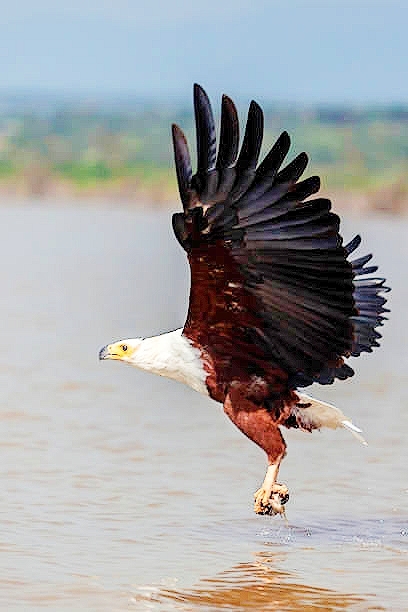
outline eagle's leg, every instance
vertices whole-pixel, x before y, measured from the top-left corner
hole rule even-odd
[[[255,493],[254,511],[258,514],[284,514],[284,505],[289,499],[288,488],[284,485],[276,482],[280,464],[286,452],[286,445],[276,421],[271,412],[249,400],[240,393],[238,389],[231,390],[225,399],[224,406],[225,412],[238,428],[266,452],[268,459],[268,467],[263,484]]]
[[[277,478],[280,464],[285,454],[286,445],[278,427],[275,427],[275,431],[271,432],[268,441],[273,452],[268,452],[268,466],[264,480],[261,487],[254,493],[254,511],[258,514],[267,514],[271,515],[278,514],[284,514],[284,504],[289,500],[289,492],[287,486],[277,482]]]

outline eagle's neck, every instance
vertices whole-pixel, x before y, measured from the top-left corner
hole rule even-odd
[[[192,345],[190,341],[182,333],[182,328],[177,330],[157,336],[143,339],[132,357],[130,363],[138,368],[152,372],[181,382],[191,387],[198,392],[208,395],[207,387],[205,382],[207,375],[204,369],[200,351]]]

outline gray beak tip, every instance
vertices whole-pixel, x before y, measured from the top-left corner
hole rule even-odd
[[[107,346],[104,346],[99,352],[99,360],[103,360],[107,358],[108,354]]]

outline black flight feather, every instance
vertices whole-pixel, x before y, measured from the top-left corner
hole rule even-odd
[[[197,145],[197,174],[203,174],[215,167],[216,155],[216,135],[213,115],[210,103],[207,94],[198,84],[194,84],[194,103],[196,127]]]
[[[284,131],[257,168],[263,134],[263,113],[257,102],[251,102],[243,141],[239,152],[239,126],[236,108],[231,99],[223,95],[221,114],[220,142],[217,155],[214,121],[210,103],[203,89],[197,85],[193,88],[197,135],[197,173],[192,177],[190,158],[186,141],[180,128],[172,127],[177,176],[184,212],[173,215],[173,227],[180,244],[188,251],[192,277],[189,311],[183,334],[204,343],[209,351],[214,350],[224,364],[231,359],[231,348],[246,361],[251,372],[262,359],[283,369],[287,374],[289,388],[315,383],[330,384],[336,377],[342,380],[353,375],[353,370],[343,359],[377,347],[380,336],[376,328],[383,325],[387,290],[383,279],[367,276],[377,271],[377,266],[369,265],[371,254],[350,261],[349,257],[362,242],[358,235],[344,247],[339,230],[339,217],[331,212],[331,201],[324,198],[306,199],[320,190],[320,180],[315,175],[300,181],[308,160],[306,153],[301,153],[282,169],[282,165],[290,147],[289,135]],[[248,349],[249,336],[254,344],[254,349]],[[229,347],[223,355],[223,346]]]

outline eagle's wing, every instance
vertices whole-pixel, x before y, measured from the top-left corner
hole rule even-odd
[[[173,215],[173,226],[176,237],[187,253],[191,269],[191,288],[188,314],[183,333],[201,346],[217,352],[217,358],[245,360],[249,369],[256,372],[257,364],[268,361],[284,371],[292,387],[309,384],[314,381],[325,383],[352,375],[354,371],[342,361],[344,356],[356,355],[377,345],[378,334],[374,329],[382,323],[385,299],[379,294],[385,290],[382,279],[356,280],[355,277],[377,269],[366,267],[368,256],[349,263],[346,256],[358,246],[358,238],[344,248],[339,231],[339,217],[330,211],[331,203],[325,198],[306,199],[319,190],[320,180],[316,175],[299,182],[308,160],[305,152],[299,155],[284,168],[280,169],[290,146],[289,135],[284,131],[261,163],[257,166],[263,135],[263,112],[254,101],[250,105],[243,143],[239,152],[239,125],[236,108],[228,96],[223,96],[219,147],[217,152],[214,119],[207,95],[199,85],[194,86],[194,101],[197,137],[197,173],[193,175],[187,142],[179,126],[173,126],[173,137],[178,184],[184,211]]]

